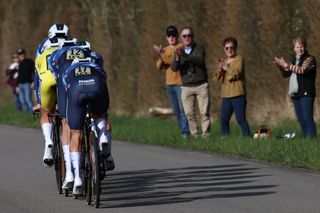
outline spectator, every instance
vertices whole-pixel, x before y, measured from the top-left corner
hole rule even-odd
[[[162,48],[162,45],[154,45],[154,48],[159,57],[156,63],[157,70],[165,70],[166,74],[166,89],[170,103],[177,120],[180,130],[182,137],[186,138],[189,134],[189,128],[187,119],[185,115],[181,99],[181,77],[179,72],[175,72],[171,69],[170,65],[173,57],[173,53],[176,49],[176,48],[182,46],[178,44],[178,32],[177,28],[173,26],[169,26],[166,30],[166,36],[169,46]]]
[[[26,58],[26,53],[24,49],[18,49],[17,53],[19,57],[20,62],[19,65],[18,77],[19,97],[22,107],[23,111],[32,112],[32,108],[33,104],[31,93],[31,89],[33,82],[33,75],[35,68],[34,60]]]
[[[233,37],[228,37],[224,39],[222,46],[223,45],[226,56],[226,59],[218,59],[216,62],[216,71],[214,74],[214,79],[222,82],[221,95],[222,96],[221,113],[220,117],[221,121],[221,130],[222,136],[226,136],[230,134],[230,130],[229,121],[234,111],[237,118],[236,119],[242,130],[242,133],[245,137],[250,135],[249,127],[248,123],[246,119],[246,90],[245,69],[245,65],[243,57],[237,54],[237,47],[238,41]]]
[[[176,49],[172,62],[171,67],[174,71],[180,70],[182,81],[182,100],[184,109],[188,120],[191,136],[197,139],[198,135],[196,114],[196,110],[195,106],[197,101],[201,117],[202,137],[207,139],[210,134],[210,114],[209,110],[210,106],[209,92],[208,77],[205,59],[205,48],[201,45],[194,42],[194,35],[193,31],[191,27],[184,27],[181,31],[181,36],[183,47]]]
[[[15,52],[13,55],[12,53],[12,62],[6,71],[6,83],[11,86],[16,108],[19,111],[21,111],[21,104],[19,99],[18,88],[18,75],[19,61],[18,56]]]
[[[289,89],[288,93],[292,100],[294,105],[295,111],[303,133],[304,137],[309,138],[316,138],[316,126],[314,120],[313,111],[314,103],[316,92],[315,84],[316,74],[316,60],[313,56],[308,53],[307,48],[307,43],[305,39],[301,37],[296,37],[298,38],[293,39],[293,49],[295,53],[290,63],[287,63],[281,56],[280,58],[276,57],[274,59],[274,63],[279,67],[283,77],[286,78],[290,77],[289,82]]]

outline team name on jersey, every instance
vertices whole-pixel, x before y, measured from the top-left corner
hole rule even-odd
[[[80,67],[76,67],[74,71],[75,71],[75,76],[91,75],[92,74],[91,67],[87,67],[81,66]]]
[[[67,51],[66,58],[67,60],[71,60],[76,59],[76,58],[81,59],[85,58],[85,54],[83,50],[79,49],[71,49]]]

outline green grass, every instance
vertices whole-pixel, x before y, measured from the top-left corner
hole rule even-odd
[[[219,127],[215,122],[212,127],[212,136],[208,139],[193,139],[189,138],[185,139],[181,138],[176,122],[172,119],[165,119],[145,117],[136,117],[124,115],[111,115],[110,118],[112,124],[113,138],[119,140],[160,145],[189,150],[195,150],[212,153],[218,153],[227,155],[238,156],[295,167],[301,167],[314,170],[320,170],[320,143],[314,140],[306,140],[299,136],[292,140],[275,139],[277,138],[267,139],[255,140],[242,137],[238,125],[231,125],[231,135],[221,140],[220,135]],[[40,128],[39,121],[34,119],[31,114],[16,112],[13,107],[0,107],[0,123],[27,127]],[[294,129],[298,130],[298,126],[296,122],[290,121],[284,121],[277,127],[270,127],[274,136],[279,135],[288,130]],[[253,130],[257,126],[251,126]]]

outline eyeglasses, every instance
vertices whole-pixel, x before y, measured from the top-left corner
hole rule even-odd
[[[189,38],[193,37],[193,35],[191,34],[186,34],[181,36],[184,38],[190,37]]]
[[[223,48],[226,50],[230,50],[228,49],[233,50],[235,49],[234,46],[227,46]]]

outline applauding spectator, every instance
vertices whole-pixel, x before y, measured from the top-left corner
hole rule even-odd
[[[181,77],[179,72],[175,72],[171,69],[170,65],[172,61],[174,51],[179,47],[182,47],[178,43],[178,32],[177,28],[173,26],[169,26],[166,31],[166,36],[169,46],[162,48],[162,45],[154,45],[154,48],[159,57],[156,63],[157,70],[165,70],[166,74],[166,89],[172,109],[176,117],[179,126],[182,137],[186,137],[189,135],[189,131],[188,122],[186,117],[184,111],[181,99]]]
[[[245,65],[243,57],[237,54],[237,47],[238,41],[233,37],[228,37],[224,39],[223,44],[224,50],[226,55],[226,59],[218,59],[216,62],[216,71],[214,75],[215,80],[222,82],[221,97],[222,95],[221,113],[220,117],[221,121],[221,127],[222,137],[230,134],[230,129],[229,121],[234,111],[237,118],[236,119],[242,130],[242,133],[245,137],[250,135],[249,127],[248,123],[246,119],[246,92],[245,69]]]
[[[197,101],[201,117],[202,137],[207,138],[210,134],[210,111],[209,113],[210,105],[209,92],[208,77],[205,59],[206,55],[205,52],[205,48],[201,45],[194,42],[194,35],[193,31],[191,27],[184,27],[181,31],[181,36],[183,47],[181,48],[177,48],[172,61],[171,68],[175,71],[180,71],[182,79],[182,99],[183,105],[188,121],[191,135],[195,138],[199,137],[198,136],[197,124],[196,115],[196,110],[195,106]]]
[[[304,137],[316,138],[316,126],[314,121],[313,110],[316,90],[315,86],[316,74],[316,61],[314,57],[308,53],[307,48],[307,44],[305,39],[301,37],[298,37],[293,40],[293,49],[295,54],[290,63],[286,62],[282,57],[275,57],[274,62],[279,68],[284,78],[289,78],[289,90],[288,92],[293,102],[296,114],[302,130]]]

